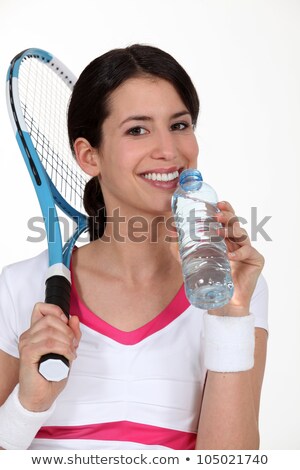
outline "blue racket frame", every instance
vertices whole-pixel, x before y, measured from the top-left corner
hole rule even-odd
[[[69,316],[71,278],[69,269],[72,252],[77,239],[88,227],[88,219],[86,215],[80,212],[69,204],[58,191],[44,168],[37,151],[31,139],[23,113],[18,91],[18,79],[21,63],[27,57],[38,59],[47,66],[51,67],[68,86],[72,90],[76,80],[75,76],[56,57],[41,49],[31,48],[23,51],[12,60],[7,73],[7,99],[8,111],[18,144],[32,181],[37,196],[44,220],[48,243],[48,253],[49,263],[48,276],[46,282],[46,290],[45,301],[60,306],[68,318]],[[41,357],[39,371],[47,380],[58,381],[66,378],[69,372],[69,361],[59,354],[49,353]],[[73,234],[63,246],[59,219],[56,208],[57,207],[77,224]]]
[[[67,72],[67,81],[75,85],[76,79],[70,71],[57,59],[49,53],[40,49],[30,48],[19,54],[11,63],[7,73],[7,96],[8,110],[17,141],[37,195],[44,220],[48,242],[49,262],[49,266],[62,264],[69,269],[72,252],[75,244],[80,235],[88,229],[88,221],[87,216],[78,211],[74,208],[62,197],[53,184],[43,166],[29,134],[27,130],[27,126],[21,110],[21,106],[17,101],[18,94],[15,90],[17,83],[20,64],[25,57],[29,55],[37,57],[46,64],[50,64],[54,62],[59,69]],[[69,217],[76,222],[77,227],[70,239],[63,245],[56,205]],[[54,241],[50,237],[50,233],[54,235]],[[48,219],[51,209],[51,220]],[[55,225],[50,227],[50,222]]]

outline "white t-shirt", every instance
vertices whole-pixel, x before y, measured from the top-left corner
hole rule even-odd
[[[55,411],[38,433],[29,449],[194,449],[206,370],[203,363],[203,310],[191,306],[186,298],[183,286],[166,308],[147,324],[131,332],[120,331],[97,316],[84,305],[73,286],[71,296],[71,313],[80,317],[82,337],[66,388],[58,397]],[[37,301],[44,301],[44,287],[47,269],[48,256],[46,251],[33,258],[5,267],[0,278],[0,349],[13,356],[18,357],[18,337],[29,328],[33,306]],[[265,279],[260,275],[251,303],[250,311],[255,315],[255,326],[268,329],[267,318],[268,289]]]

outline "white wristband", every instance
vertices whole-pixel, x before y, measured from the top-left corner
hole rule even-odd
[[[55,408],[55,401],[53,404],[48,410],[41,412],[33,412],[26,409],[21,405],[18,397],[19,385],[17,385],[4,404],[0,408],[0,447],[9,450],[24,450],[28,448],[40,428],[52,414]]]
[[[252,368],[254,364],[254,350],[255,344],[254,321],[254,316],[250,314],[246,316],[240,317],[220,316],[204,313],[204,360],[206,369],[217,372],[236,372],[248,370]]]

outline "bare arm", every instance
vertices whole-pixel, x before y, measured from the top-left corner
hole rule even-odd
[[[259,434],[258,423],[260,396],[264,372],[266,356],[267,333],[264,329],[256,328],[255,359],[255,363],[254,368],[248,371],[235,373],[228,373],[208,372],[204,393],[197,437],[196,449],[259,449]]]
[[[259,433],[258,422],[260,397],[266,358],[267,332],[261,328],[255,328],[255,346],[254,367],[250,370],[239,372],[230,372],[224,373],[208,371],[204,391],[199,423],[196,449],[259,449]],[[227,315],[233,317],[240,317],[248,315],[252,296],[259,276],[264,264],[264,260],[261,254],[252,246],[246,231],[241,228],[231,205],[227,202],[222,202],[217,204],[221,211],[217,216],[223,227],[220,232],[224,237],[227,246],[229,258],[231,262],[231,270],[234,286],[234,294],[229,303],[221,309],[217,309],[208,313],[214,315]]]
[[[31,319],[31,327],[20,336],[19,343],[20,361],[0,350],[0,410],[1,414],[0,425],[0,431],[1,445],[9,449],[27,449],[39,428],[52,410],[52,405],[67,383],[67,379],[57,382],[48,382],[38,373],[38,364],[41,356],[51,351],[64,355],[72,363],[76,356],[76,349],[80,339],[79,321],[77,317],[71,317],[68,323],[66,318],[60,308],[54,305],[40,303],[35,305]],[[10,394],[19,382],[18,397]],[[24,413],[24,409],[33,413]]]
[[[0,350],[0,385],[1,383],[0,392],[0,407],[4,403],[18,382],[19,366],[19,360],[16,358]],[[0,450],[4,450],[1,446]]]
[[[0,350],[0,385],[1,383],[0,390],[0,407],[4,403],[18,382],[19,368],[19,360],[16,358]]]

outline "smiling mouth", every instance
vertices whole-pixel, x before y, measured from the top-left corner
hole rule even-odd
[[[148,173],[144,175],[141,175],[145,178],[149,180],[156,181],[161,181],[166,182],[175,180],[179,176],[179,172],[177,171],[173,171],[175,172],[167,173]]]
[[[145,183],[159,190],[173,191],[177,188],[179,180],[179,176],[181,172],[182,172],[184,168],[179,168],[181,169],[176,169],[172,171],[165,171],[162,169],[161,171],[149,172],[138,175],[143,179]]]
[[[170,182],[174,181],[178,179],[179,175],[183,170],[183,168],[181,168],[181,169],[170,172],[149,172],[141,174],[140,176],[146,179],[151,181],[164,182]]]

